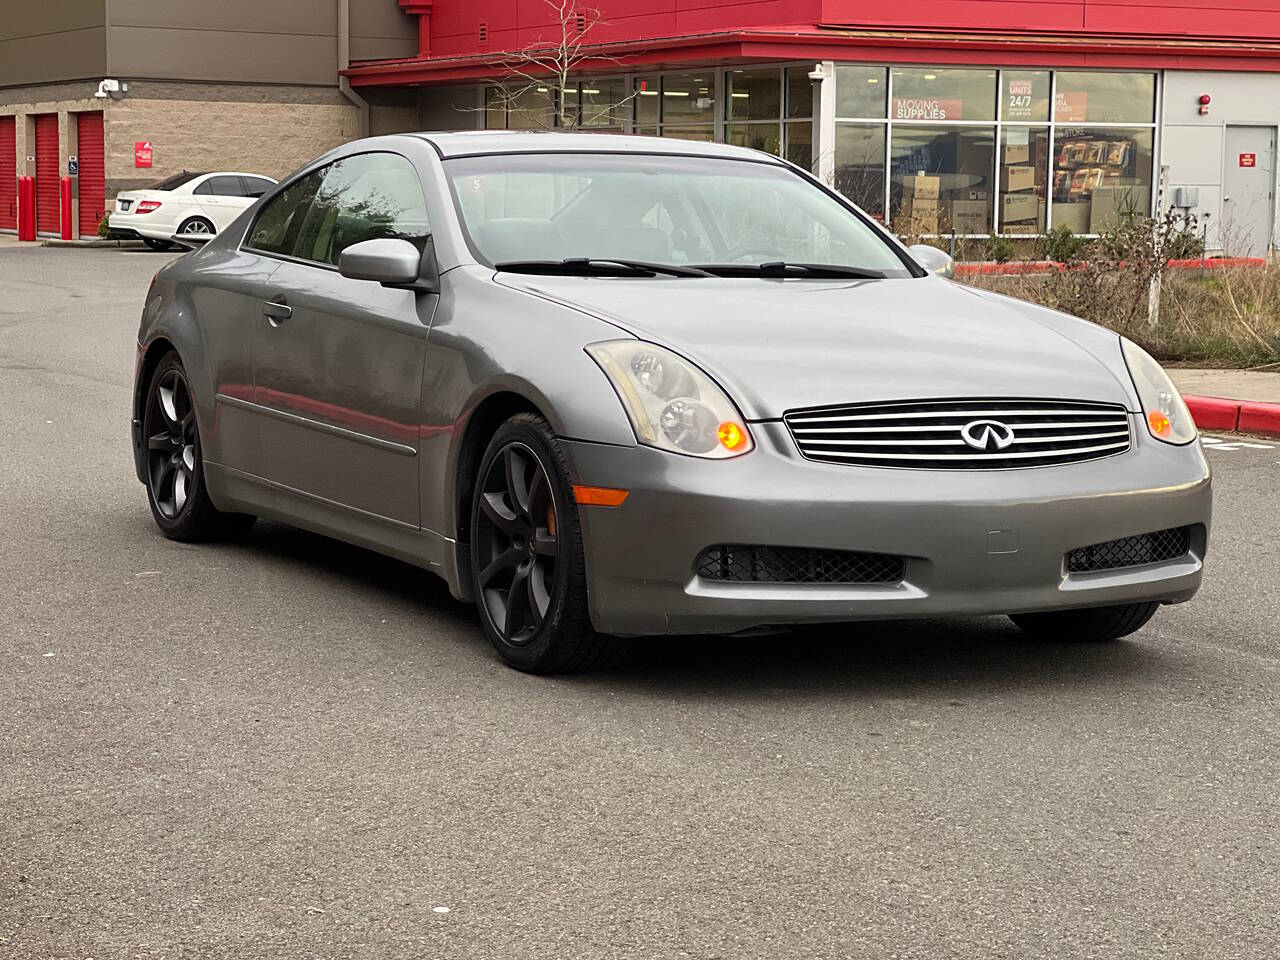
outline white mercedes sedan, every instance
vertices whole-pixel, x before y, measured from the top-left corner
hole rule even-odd
[[[277,183],[274,179],[256,174],[232,172],[205,173],[184,171],[139,190],[120,192],[109,219],[110,236],[119,239],[142,239],[151,249],[164,250],[172,246],[171,239],[175,234],[213,235],[220,232],[232,223],[236,217]]]

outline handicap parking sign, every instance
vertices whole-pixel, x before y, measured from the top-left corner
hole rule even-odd
[[[78,175],[78,159],[75,155],[68,158],[68,176],[74,176]]]

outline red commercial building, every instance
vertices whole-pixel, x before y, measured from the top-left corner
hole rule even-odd
[[[741,143],[784,155],[828,181],[902,234],[1025,235],[1064,225],[1077,233],[1096,232],[1126,210],[1186,209],[1207,223],[1210,248],[1265,254],[1276,238],[1276,138],[1280,115],[1280,1],[1192,3],[1187,0],[921,0],[906,6],[833,0],[575,0],[560,17],[557,0],[226,0],[158,5],[150,0],[98,0],[90,4],[15,4],[0,21],[0,232],[14,228],[15,176],[35,177],[40,230],[57,225],[59,177],[72,177],[79,229],[90,233],[116,193],[185,169],[238,169],[280,176],[330,146],[359,135],[419,129],[581,127]],[[547,71],[513,81],[513,58],[561,43],[574,47],[574,68],[564,83]]]
[[[1255,0],[1216,5],[1177,0],[924,0],[905,6],[837,0],[600,0],[598,16],[579,3],[563,31],[555,4],[532,0],[398,0],[420,22],[416,57],[354,64],[347,74],[358,92],[416,109],[415,125],[433,127],[551,127],[568,123],[672,137],[728,141],[779,153],[815,172],[902,233],[1028,235],[1063,223],[1077,233],[1094,233],[1125,210],[1179,206],[1209,223],[1211,244],[1248,254],[1268,251],[1275,235],[1276,128],[1280,121],[1280,3]],[[553,76],[537,84],[509,81],[512,54],[558,43],[567,36],[580,57],[560,111]]]

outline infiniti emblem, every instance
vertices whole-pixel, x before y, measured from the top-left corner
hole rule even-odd
[[[991,420],[976,420],[965,425],[961,431],[962,438],[966,444],[973,448],[987,452],[994,452],[1005,449],[1013,443],[1015,438],[1013,428],[999,421]]]

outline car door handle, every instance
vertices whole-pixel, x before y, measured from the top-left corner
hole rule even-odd
[[[292,309],[282,297],[263,302],[263,312],[273,326],[277,326],[292,316]]]

